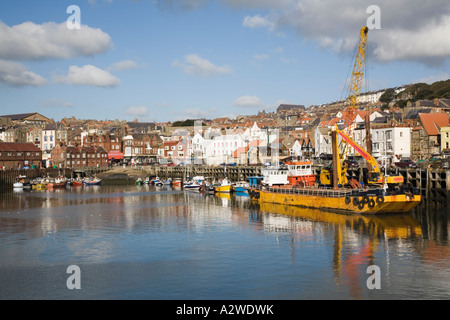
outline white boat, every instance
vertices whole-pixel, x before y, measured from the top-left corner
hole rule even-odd
[[[171,185],[172,181],[172,179],[170,178],[166,180],[162,183],[165,185]]]
[[[22,183],[18,181],[13,183],[13,188],[23,188],[23,183]]]
[[[249,182],[244,181],[240,181],[233,184],[232,189],[235,192],[247,192],[248,189],[250,185],[249,186]]]
[[[27,179],[25,175],[19,175],[16,179],[16,180],[13,184],[13,188],[18,188],[16,189],[23,188],[28,187],[28,185],[31,189],[31,184],[29,180]]]

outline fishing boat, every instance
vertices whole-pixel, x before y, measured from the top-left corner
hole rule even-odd
[[[138,178],[135,183],[137,184],[135,185],[142,185],[143,183],[143,182],[142,178]]]
[[[72,179],[72,186],[74,187],[78,187],[83,185],[83,181],[78,179]]]
[[[172,184],[172,180],[173,179],[169,178],[162,183],[165,185],[171,185]]]
[[[58,176],[60,177],[53,178],[49,178],[49,180],[47,184],[46,185],[47,189],[61,188],[65,188],[67,183],[67,178],[66,178],[62,176]]]
[[[160,178],[158,177],[154,178],[152,181],[151,179],[151,184],[155,185],[156,184],[160,182]]]
[[[87,178],[83,179],[83,185],[87,186],[91,186],[100,185],[102,181],[101,179],[95,177],[93,178]]]
[[[228,179],[224,178],[225,179],[220,180],[218,185],[214,187],[215,192],[224,193],[229,193],[231,192],[231,188],[232,186]]]
[[[316,182],[316,176],[313,170],[313,163],[310,161],[298,161],[296,162],[288,162],[286,163],[288,170],[288,178],[289,184],[297,186],[304,186],[309,187],[313,186]]]
[[[193,181],[188,181],[190,182],[185,183],[183,186],[184,189],[189,190],[200,190],[201,186],[202,185],[198,183]]]
[[[232,187],[233,192],[247,192],[247,190],[249,187],[249,182],[244,181],[240,181],[233,184]]]
[[[31,189],[34,190],[45,190],[46,188],[46,183],[44,178],[42,178],[38,177],[31,180]]]
[[[175,186],[181,186],[182,182],[183,181],[179,178],[175,178],[172,182],[172,185]]]
[[[143,180],[143,184],[147,184],[147,186],[150,182],[150,178],[148,177],[147,177]]]
[[[27,179],[25,175],[19,175],[16,179],[16,180],[13,184],[13,188],[18,189],[26,187],[24,186],[30,185],[30,183],[28,179]]]

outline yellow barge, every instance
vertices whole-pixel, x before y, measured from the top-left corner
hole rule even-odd
[[[315,188],[291,188],[267,187],[257,186],[249,189],[249,194],[252,200],[262,203],[268,203],[318,209],[326,211],[342,213],[378,214],[385,213],[406,213],[410,211],[421,203],[421,196],[417,191],[404,189],[396,191],[388,190],[381,188],[370,188],[366,190],[361,190],[343,189],[339,190]]]

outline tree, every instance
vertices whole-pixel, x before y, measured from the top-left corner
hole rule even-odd
[[[395,89],[388,89],[380,96],[379,101],[383,103],[388,104],[394,99],[396,95],[395,93]]]

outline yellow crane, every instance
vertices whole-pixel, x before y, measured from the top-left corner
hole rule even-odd
[[[352,76],[350,86],[349,95],[347,101],[347,105],[346,112],[344,117],[345,123],[345,127],[349,127],[354,119],[358,108],[357,103],[358,103],[358,99],[361,93],[362,83],[363,78],[364,74],[366,54],[367,44],[367,40],[369,28],[365,26],[361,28],[359,41],[355,59],[352,72]]]
[[[354,141],[352,139],[354,124],[357,109],[358,99],[361,93],[362,84],[364,73],[367,44],[367,39],[369,28],[365,26],[360,29],[360,36],[353,68],[347,105],[344,115],[344,130],[340,130],[337,126],[332,128],[331,135],[332,139],[333,167],[322,168],[320,176],[320,182],[324,185],[333,185],[333,187],[344,186],[348,184],[348,180],[346,176],[348,167],[347,162],[347,158],[351,147],[365,159],[368,165],[369,169],[368,183],[376,185],[389,184],[397,184],[403,182],[403,176],[388,177],[383,175],[375,158],[363,148]],[[338,138],[341,137],[341,145],[342,153],[339,152]]]

